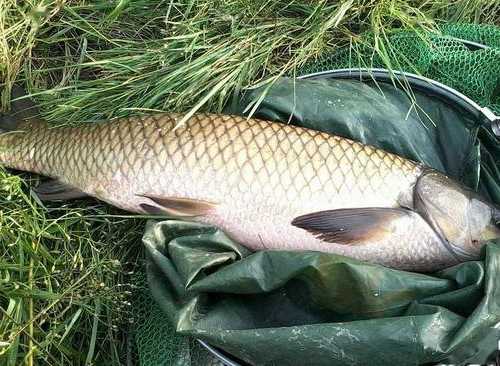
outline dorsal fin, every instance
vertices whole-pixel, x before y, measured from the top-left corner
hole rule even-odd
[[[29,124],[36,123],[44,123],[41,118],[38,108],[31,98],[27,97],[24,89],[17,85],[13,85],[11,92],[11,100],[10,111],[6,113],[0,113],[0,133],[26,129]]]
[[[54,179],[42,183],[33,189],[33,190],[42,201],[47,201],[64,200],[71,199],[82,198],[87,196],[87,194],[78,189],[67,184],[59,181],[59,180]]]

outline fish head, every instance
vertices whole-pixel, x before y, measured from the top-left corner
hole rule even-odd
[[[431,170],[423,174],[417,182],[414,192],[414,204],[416,211],[420,213],[441,237],[448,243],[450,248],[456,254],[471,258],[478,257],[482,246],[488,241],[500,238],[500,208],[488,202],[475,192],[463,186],[439,172]]]

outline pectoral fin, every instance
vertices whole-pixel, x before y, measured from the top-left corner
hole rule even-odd
[[[152,214],[164,214],[174,216],[184,217],[201,216],[206,214],[215,209],[216,205],[210,202],[195,199],[171,197],[162,197],[147,195],[142,196],[148,198],[151,202],[140,204],[141,208],[146,212]]]
[[[42,183],[35,188],[33,190],[42,201],[47,201],[66,200],[71,199],[82,198],[87,196],[87,194],[78,189],[67,184],[63,183],[58,180],[54,179]]]
[[[342,209],[323,211],[313,213],[297,217],[292,221],[292,225],[306,230],[314,235],[321,240],[332,243],[348,245],[358,245],[375,240],[379,240],[384,237],[392,234],[395,230],[395,226],[399,221],[408,219],[412,211],[401,208],[384,208],[370,207],[368,208],[362,208]]]

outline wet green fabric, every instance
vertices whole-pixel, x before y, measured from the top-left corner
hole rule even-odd
[[[171,220],[149,223],[143,240],[147,253],[147,271],[151,292],[165,315],[164,321],[169,321],[180,334],[200,338],[232,354],[236,358],[253,365],[303,365],[306,360],[308,365],[410,365],[433,364],[439,362],[461,364],[466,362],[485,363],[492,353],[500,336],[500,329],[493,328],[500,323],[500,242],[487,244],[482,260],[469,262],[429,275],[399,271],[335,255],[316,252],[293,252],[263,251],[252,254],[216,228],[200,224]]]

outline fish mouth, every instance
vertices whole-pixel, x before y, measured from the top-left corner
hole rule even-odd
[[[493,207],[492,210],[493,210],[492,215],[492,220],[493,222],[496,226],[500,227],[500,208],[498,207]]]

